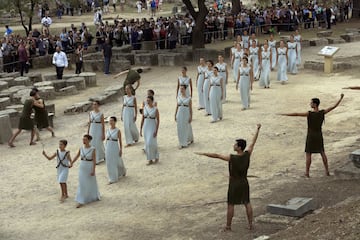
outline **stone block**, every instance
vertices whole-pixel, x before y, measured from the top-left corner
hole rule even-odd
[[[91,110],[92,104],[92,102],[91,101],[88,101],[84,102],[76,103],[70,106],[65,109],[64,114],[68,115],[69,114],[73,114],[77,113],[86,112],[90,110]]]
[[[7,115],[4,115],[0,116],[0,130],[1,128],[0,135],[0,144],[4,144],[8,142],[12,135],[11,120],[9,116]]]
[[[351,41],[349,42],[355,42],[360,41],[360,34],[353,34],[351,35],[349,40]]]
[[[18,128],[19,121],[20,117],[20,113],[14,109],[4,109],[6,110],[1,110],[0,112],[0,116],[6,115],[10,117],[11,127],[14,128]]]
[[[307,47],[311,46],[310,45],[310,41],[306,39],[305,39],[303,40],[302,40],[301,44],[302,48]]]
[[[5,98],[0,98],[0,110],[2,110],[7,109],[5,108],[11,104],[10,98],[8,97],[3,97]]]
[[[287,41],[288,42],[290,39],[290,35],[280,35],[280,40],[281,40],[285,41],[285,45]]]
[[[55,115],[55,104],[51,103],[52,104],[47,104],[46,102],[45,107],[46,111],[49,113],[54,113]]]
[[[333,31],[331,30],[327,30],[325,31],[320,31],[316,33],[318,34],[316,34],[318,38],[322,38],[329,37],[332,35]]]
[[[44,81],[40,82],[34,83],[34,87],[38,88],[43,87],[52,86],[54,85],[52,81]]]
[[[39,96],[40,95],[42,99],[47,100],[55,99],[56,97],[55,92],[55,88],[52,86],[46,86],[44,87],[40,87],[38,88],[39,92]]]
[[[333,37],[327,37],[328,43],[331,44],[340,44],[345,43],[345,40],[341,38]]]
[[[328,40],[325,38],[314,38],[309,40],[310,42],[310,46],[324,46],[328,44]]]
[[[357,150],[352,152],[349,156],[350,159],[354,164],[357,168],[360,168],[360,149]]]
[[[204,58],[207,60],[213,60],[215,63],[218,58],[219,54],[220,55],[224,56],[224,51],[220,51],[213,49],[195,49],[193,52],[193,60],[194,62],[198,62],[200,58]]]
[[[7,97],[9,97],[12,103],[13,100],[13,97],[14,93],[7,90],[4,90],[0,92],[0,98]]]
[[[52,55],[46,55],[44,56],[39,56],[35,58],[32,59],[32,65],[34,69],[45,68],[52,66]]]
[[[31,83],[35,84],[33,83],[41,82],[42,80],[42,74],[40,73],[36,73],[37,72],[33,73],[28,73],[27,76],[27,78],[28,76],[31,82]]]
[[[55,89],[55,91],[58,91],[63,88],[66,87],[66,80],[55,80],[51,81],[53,85],[53,86]]]
[[[86,88],[85,79],[84,77],[74,77],[76,78],[71,78],[67,80],[66,81],[66,86],[69,87],[67,86],[72,86],[72,85],[76,87],[78,91],[79,90],[84,90]]]
[[[297,197],[291,199],[284,205],[275,204],[271,204],[267,205],[267,211],[273,214],[283,215],[288,216],[297,217],[301,217],[305,214],[310,211],[315,210],[315,204],[312,198],[307,198]]]
[[[53,119],[55,116],[55,114],[53,113],[48,113],[48,117],[49,125],[53,128],[54,128],[54,124]]]
[[[131,53],[123,53],[120,55],[115,55],[115,58],[118,59],[125,59],[129,61],[130,63],[130,65],[134,65],[135,63],[135,54]]]
[[[112,50],[113,55],[117,54],[126,53],[130,53],[132,50],[132,46],[130,45],[123,45],[125,46],[117,47],[113,47]]]
[[[96,73],[92,72],[83,72],[79,74],[79,77],[84,77],[85,81],[86,88],[87,87],[92,87],[96,86],[97,82]]]
[[[0,78],[1,81],[6,82],[8,83],[8,87],[16,86],[15,85],[14,78],[12,77],[8,77],[4,78]]]
[[[25,76],[21,77],[16,77],[14,80],[14,85],[16,86],[21,85],[30,86],[31,84],[29,77],[24,77]]]
[[[63,77],[64,81],[65,80],[72,78],[77,77],[80,75],[78,74],[64,74]]]
[[[20,77],[20,72],[10,72],[12,73],[7,73],[2,77],[5,78],[12,77],[13,78]]]
[[[0,81],[0,91],[8,89],[9,85],[8,86],[8,82],[4,81]]]
[[[48,81],[57,80],[57,76],[56,73],[47,73],[42,75],[43,81]]]
[[[61,96],[65,96],[74,95],[78,94],[78,90],[77,90],[76,86],[72,85],[61,89],[57,92],[57,95]]]
[[[154,41],[143,41],[141,45],[141,49],[144,50],[152,51],[156,49],[156,46]]]
[[[158,65],[158,58],[157,54],[149,53],[143,53],[141,54],[136,54],[135,57],[135,64],[138,65],[145,65],[154,66]]]
[[[117,92],[117,94],[121,95],[123,87],[123,86],[119,84],[120,85],[111,86],[105,89],[104,91],[105,93],[108,92]]]
[[[30,94],[31,88],[23,88],[25,89],[21,89],[15,92],[12,99],[12,103],[17,104],[22,104],[24,103],[26,99],[30,97]]]
[[[353,180],[356,179],[360,179],[360,172],[359,165],[355,165],[355,162],[351,161],[347,161],[346,163],[334,170],[334,175],[335,175],[337,179],[349,179]],[[357,162],[356,164],[358,164]]]
[[[21,113],[23,108],[23,104],[17,104],[15,105],[10,105],[5,108],[8,109],[14,109],[20,113]]]
[[[101,105],[102,105],[106,103],[117,101],[117,100],[119,96],[117,92],[115,91],[108,91],[110,92],[105,92],[105,93],[101,95],[95,96],[89,98],[89,101],[93,102],[95,101],[99,101]]]
[[[180,53],[166,53],[162,54],[158,54],[158,65],[161,66],[180,66],[184,65],[184,56]]]
[[[185,62],[186,61],[193,61],[193,52],[192,48],[184,47],[180,48],[177,48],[170,51],[173,52],[174,52],[183,54]]]
[[[354,34],[358,33],[359,35],[360,31],[360,28],[346,28],[345,31],[347,33],[356,33]]]

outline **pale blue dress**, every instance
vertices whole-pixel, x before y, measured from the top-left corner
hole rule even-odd
[[[297,71],[297,67],[296,50],[297,46],[296,42],[290,43],[292,42],[288,42],[288,72],[293,73],[291,74],[295,74],[299,71]]]
[[[261,54],[262,56],[262,60],[261,64],[262,68],[260,78],[259,85],[262,87],[269,87],[270,83],[270,74],[271,70],[270,61],[271,52],[269,48],[266,52],[264,51],[263,50]]]
[[[270,41],[269,39],[268,43],[270,50],[271,48],[272,64],[271,69],[274,69],[276,66],[276,55],[277,51],[276,46],[276,40]]]
[[[153,135],[156,129],[156,114],[157,108],[155,107],[150,108],[147,104],[144,108],[143,112],[144,120],[144,128],[143,126],[145,145],[145,149],[147,160],[152,160],[159,159],[159,154],[158,150],[157,137],[153,137]]]
[[[221,87],[223,85],[223,81],[222,76],[218,75],[219,76],[212,76],[210,79],[210,91],[209,95],[210,101],[210,105],[212,116],[212,120],[215,121],[220,120],[218,119],[222,118],[222,105],[221,98],[222,94]]]
[[[250,45],[250,41],[249,43],[250,38],[247,34],[246,37],[244,34],[242,37],[243,47],[244,49],[248,49]]]
[[[258,57],[259,48],[257,47],[254,48],[252,47],[249,48],[250,57],[250,61],[253,68],[253,77],[254,75],[255,80],[259,80],[255,78],[257,75],[258,77],[259,65],[259,55]]]
[[[135,112],[135,96],[130,96],[125,95],[123,98],[123,110],[122,117],[124,125],[125,140],[126,144],[132,144],[138,141],[139,139],[139,133],[138,129],[134,120]]]
[[[61,151],[59,148],[56,152],[57,162],[57,167],[56,165],[57,171],[57,179],[59,183],[65,183],[67,182],[69,169],[70,162],[68,158],[69,151]]]
[[[301,35],[298,35],[294,36],[294,41],[296,42],[297,50],[297,56],[298,54],[297,61],[297,65],[300,65],[301,63]]]
[[[104,146],[102,138],[102,128],[103,130],[101,119],[103,115],[103,113],[99,112],[97,113],[91,110],[90,115],[90,124],[89,133],[92,137],[90,144],[91,145],[96,149],[96,162],[97,164],[104,160],[105,158]]]
[[[178,77],[179,86],[184,85],[186,85],[186,96],[189,97],[190,97],[190,79],[191,81],[190,77],[186,76],[185,77],[181,76]],[[182,94],[180,92],[180,87],[178,91],[178,96]]]
[[[78,180],[79,178],[79,183],[75,200],[80,204],[84,204],[99,200],[100,200],[100,195],[97,182],[96,176],[92,176],[90,175],[92,171],[93,167],[93,162],[92,155],[95,148],[93,147],[88,148],[82,147],[80,149],[80,155],[81,159],[79,167],[79,173]]]
[[[206,66],[198,66],[197,69],[199,75],[198,76],[197,83],[198,99],[199,99],[198,106],[200,108],[204,108],[205,106],[203,93],[203,89],[204,77],[204,73],[208,67]]]
[[[240,67],[239,72],[240,70],[240,79],[239,83],[240,95],[243,108],[248,109],[250,105],[250,90],[251,84],[250,75],[251,67],[247,66],[248,67]]]
[[[126,174],[126,169],[123,161],[121,156],[120,158],[119,151],[120,151],[119,144],[118,134],[120,130],[118,128],[114,128],[114,129],[109,128],[106,132],[106,149],[105,153],[106,159],[106,165],[108,173],[109,182],[113,183],[118,181],[118,179]]]
[[[227,81],[226,83],[227,75],[226,71],[227,67],[227,65],[225,62],[221,64],[219,63],[217,63],[216,66],[218,69],[219,70],[218,73],[222,78],[223,80],[223,98],[222,103],[225,103],[226,99],[226,93]]]
[[[278,60],[277,76],[277,80],[283,82],[287,81],[288,80],[287,75],[287,67],[286,50],[288,50],[284,47],[285,48],[277,48]]]
[[[180,146],[185,147],[192,141],[193,141],[193,133],[191,123],[189,123],[190,115],[190,110],[189,106],[191,101],[191,97],[183,98],[182,96],[178,96],[177,101],[178,107],[176,115],[177,128],[178,138]]]
[[[239,51],[236,51],[234,55],[233,70],[234,78],[235,82],[237,81],[238,77],[239,67],[241,63],[243,55],[243,50]]]
[[[205,72],[205,78],[203,87],[203,91],[205,110],[207,114],[211,114],[209,98],[209,93],[210,79],[213,74],[212,70],[207,69]]]

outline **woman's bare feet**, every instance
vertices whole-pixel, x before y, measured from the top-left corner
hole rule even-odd
[[[153,162],[152,160],[149,160],[146,165],[150,165],[154,163]]]
[[[36,142],[30,142],[29,146],[30,145],[36,145]]]
[[[81,208],[83,205],[84,204],[78,203],[76,206],[76,208]]]
[[[220,231],[223,232],[231,232],[232,230],[231,231],[231,226],[226,226]]]
[[[55,134],[53,130],[51,133],[52,138],[53,137],[55,137]]]
[[[159,159],[155,159],[155,163],[154,161],[155,164],[159,162]]]
[[[125,148],[132,146],[132,144],[127,144],[126,143]]]
[[[10,148],[14,148],[15,146],[13,143],[9,142],[8,145]]]

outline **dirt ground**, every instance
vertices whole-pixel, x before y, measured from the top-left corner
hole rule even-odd
[[[49,162],[41,155],[42,145],[28,146],[29,133],[22,133],[15,142],[16,148],[11,149],[4,145],[0,146],[2,155],[0,165],[2,198],[0,204],[0,239],[144,239],[253,239],[259,236],[275,234],[270,239],[341,239],[354,240],[360,238],[360,207],[358,179],[340,179],[333,175],[334,170],[345,163],[350,152],[359,148],[359,137],[360,91],[342,90],[345,86],[360,85],[359,76],[360,72],[357,68],[343,72],[328,74],[300,69],[299,75],[289,75],[289,84],[282,85],[275,81],[276,72],[271,73],[271,89],[262,89],[255,83],[251,96],[251,110],[241,111],[240,97],[231,78],[228,85],[228,100],[224,106],[224,120],[214,124],[210,124],[210,119],[197,110],[197,94],[194,87],[194,103],[193,129],[196,142],[189,148],[178,150],[176,125],[174,121],[176,81],[181,71],[180,67],[156,67],[142,75],[142,84],[137,93],[138,102],[144,98],[148,88],[154,89],[159,108],[161,120],[158,139],[160,155],[160,164],[145,167],[145,156],[142,152],[143,139],[135,146],[124,149],[123,159],[128,170],[127,176],[115,184],[107,185],[106,164],[97,165],[96,174],[102,199],[77,210],[74,199],[77,187],[78,163],[70,170],[68,185],[70,198],[61,205],[58,200],[60,195],[56,177],[55,162]],[[266,213],[266,205],[270,203],[282,203],[295,196],[313,197],[318,210],[304,218],[286,223],[278,223],[257,221],[253,232],[247,231],[245,212],[242,206],[236,207],[232,233],[218,233],[225,221],[226,198],[228,179],[227,166],[224,162],[195,155],[196,151],[231,153],[234,140],[240,136],[250,140],[259,121],[263,126],[251,162],[249,174],[257,177],[249,179],[255,219]],[[55,129],[57,137],[52,139],[49,132],[41,131],[42,141],[47,152],[56,151],[59,139],[66,138],[69,142],[68,148],[73,156],[81,144],[81,138],[86,131],[87,113],[68,116],[63,115],[64,109],[72,103],[85,100],[110,86],[121,84],[124,78],[115,80],[98,72],[98,86],[68,97],[55,99],[56,108]],[[304,147],[306,132],[306,119],[283,117],[275,114],[285,112],[304,112],[308,110],[311,97],[319,97],[323,108],[334,105],[342,91],[346,96],[338,108],[327,115],[323,131],[332,176],[325,178],[320,156],[314,155],[310,179],[301,178],[305,168]],[[121,104],[120,100],[100,107],[106,116],[120,116]],[[360,50],[359,43],[341,44],[339,55],[353,55]],[[304,48],[303,55],[304,60],[317,58],[316,54],[321,48]],[[195,80],[195,64],[188,66],[190,76]],[[119,129],[123,130],[122,122],[118,122]],[[55,69],[40,70],[48,73]]]

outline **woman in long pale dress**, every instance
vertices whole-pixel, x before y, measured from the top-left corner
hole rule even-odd
[[[210,105],[212,116],[212,120],[211,122],[213,123],[219,120],[222,120],[223,115],[222,114],[222,107],[223,91],[224,81],[222,77],[218,72],[219,71],[217,67],[214,67],[213,71],[213,75],[210,79],[209,95]]]
[[[145,151],[148,163],[146,164],[149,165],[153,163],[157,163],[159,160],[159,154],[158,150],[157,137],[160,120],[158,108],[153,105],[154,100],[152,96],[148,96],[147,99],[147,103],[144,107],[141,124],[140,134],[142,137],[144,134],[145,145]],[[144,127],[144,133],[143,135],[142,135],[143,129]]]
[[[272,54],[267,43],[264,43],[263,47],[263,51],[261,53],[260,57],[261,67],[260,65],[261,72],[259,84],[261,86],[259,87],[270,88],[270,75],[272,63]]]
[[[182,75],[178,77],[177,93],[176,97],[180,95],[180,85],[186,85],[187,87],[186,94],[188,97],[192,97],[192,90],[193,92],[192,85],[192,81],[190,77],[188,76],[187,75],[187,67],[182,67],[182,72],[181,70]]]
[[[88,134],[93,137],[90,144],[96,149],[96,164],[98,164],[105,159],[105,154],[103,141],[105,140],[105,129],[104,116],[102,112],[100,112],[99,105],[100,105],[99,101],[94,101],[93,104],[93,109],[94,110],[89,113],[89,121]]]
[[[109,120],[110,127],[106,130],[106,151],[105,151],[107,171],[108,171],[109,184],[117,182],[119,178],[126,175],[126,169],[123,162],[122,157],[122,144],[121,133],[120,129],[116,127],[117,118],[113,116]]]
[[[208,99],[209,93],[210,79],[213,74],[213,68],[214,64],[212,60],[208,60],[207,63],[208,67],[205,72],[205,78],[203,86],[203,92],[205,107],[205,116],[207,116],[211,115],[211,112],[209,98]]]
[[[253,75],[256,81],[257,79],[258,81],[259,67],[259,57],[260,51],[256,44],[257,44],[256,41],[253,40],[251,43],[251,47],[249,48],[250,60],[251,65],[253,70]]]
[[[294,35],[294,39],[297,45],[296,44],[297,48],[297,65],[300,65],[301,63],[301,49],[302,49],[301,45],[302,39],[301,35],[300,35],[298,30],[296,30]]]
[[[136,125],[137,113],[137,104],[136,97],[132,95],[131,89],[132,91],[131,85],[127,85],[125,88],[126,95],[124,95],[123,100],[123,104],[121,120],[124,122],[124,127],[126,146],[124,147],[128,147],[132,145],[137,142],[138,142],[139,138],[139,133],[138,129]]]
[[[205,108],[204,100],[203,95],[203,91],[204,75],[207,68],[206,63],[204,58],[200,58],[200,64],[197,68],[197,74],[196,83],[198,94],[198,110],[201,110]]]
[[[233,47],[231,47],[230,51],[229,62],[231,63],[231,67],[233,67],[232,65],[233,57],[236,51],[237,41],[234,41],[233,43]]]
[[[276,59],[277,65],[277,80],[281,82],[281,84],[284,84],[287,80],[288,82],[287,71],[287,61],[288,63],[287,54],[287,49],[283,40],[281,40],[280,42],[280,46],[281,47],[277,48],[277,61]]]
[[[177,129],[179,144],[179,149],[184,148],[188,146],[189,144],[193,143],[193,135],[191,123],[192,121],[192,102],[191,97],[186,96],[186,88],[188,88],[184,85],[180,85],[180,94],[177,98],[177,104],[175,114],[175,120],[177,123]]]
[[[276,44],[276,40],[274,39],[274,35],[272,34],[270,34],[270,39],[268,41],[269,47],[271,51],[271,57],[272,61],[271,70],[273,70],[276,66],[276,59],[277,53]]]
[[[248,49],[250,46],[250,36],[248,34],[247,30],[244,30],[242,37],[243,44],[243,48],[246,49]]]
[[[244,52],[239,43],[237,43],[236,48],[236,50],[234,54],[231,63],[232,63],[233,71],[234,81],[235,83],[238,77],[239,65],[240,67],[241,60],[243,56]]]
[[[295,74],[298,72],[297,69],[297,44],[294,40],[294,36],[292,34],[290,37],[290,41],[287,43],[288,47],[287,55],[288,57],[288,72],[292,73],[290,74]]]
[[[218,69],[218,74],[222,77],[223,81],[223,94],[222,103],[225,103],[226,99],[226,89],[228,81],[228,70],[227,65],[224,61],[224,57],[221,55],[219,55],[218,58],[218,63],[215,65]]]
[[[79,175],[78,177],[79,183],[76,196],[77,208],[82,206],[87,203],[100,200],[100,194],[98,188],[97,180],[95,175],[96,159],[96,149],[90,145],[90,141],[92,140],[92,136],[87,134],[83,136],[83,142],[84,146],[79,149],[70,166],[72,166],[78,160],[79,156],[81,159],[79,167]]]
[[[247,110],[250,106],[250,90],[252,90],[253,80],[254,82],[252,66],[248,64],[248,58],[244,57],[242,60],[242,64],[240,68],[239,69],[239,76],[237,80],[236,86],[236,90],[240,89],[240,94],[242,105],[242,110]]]

